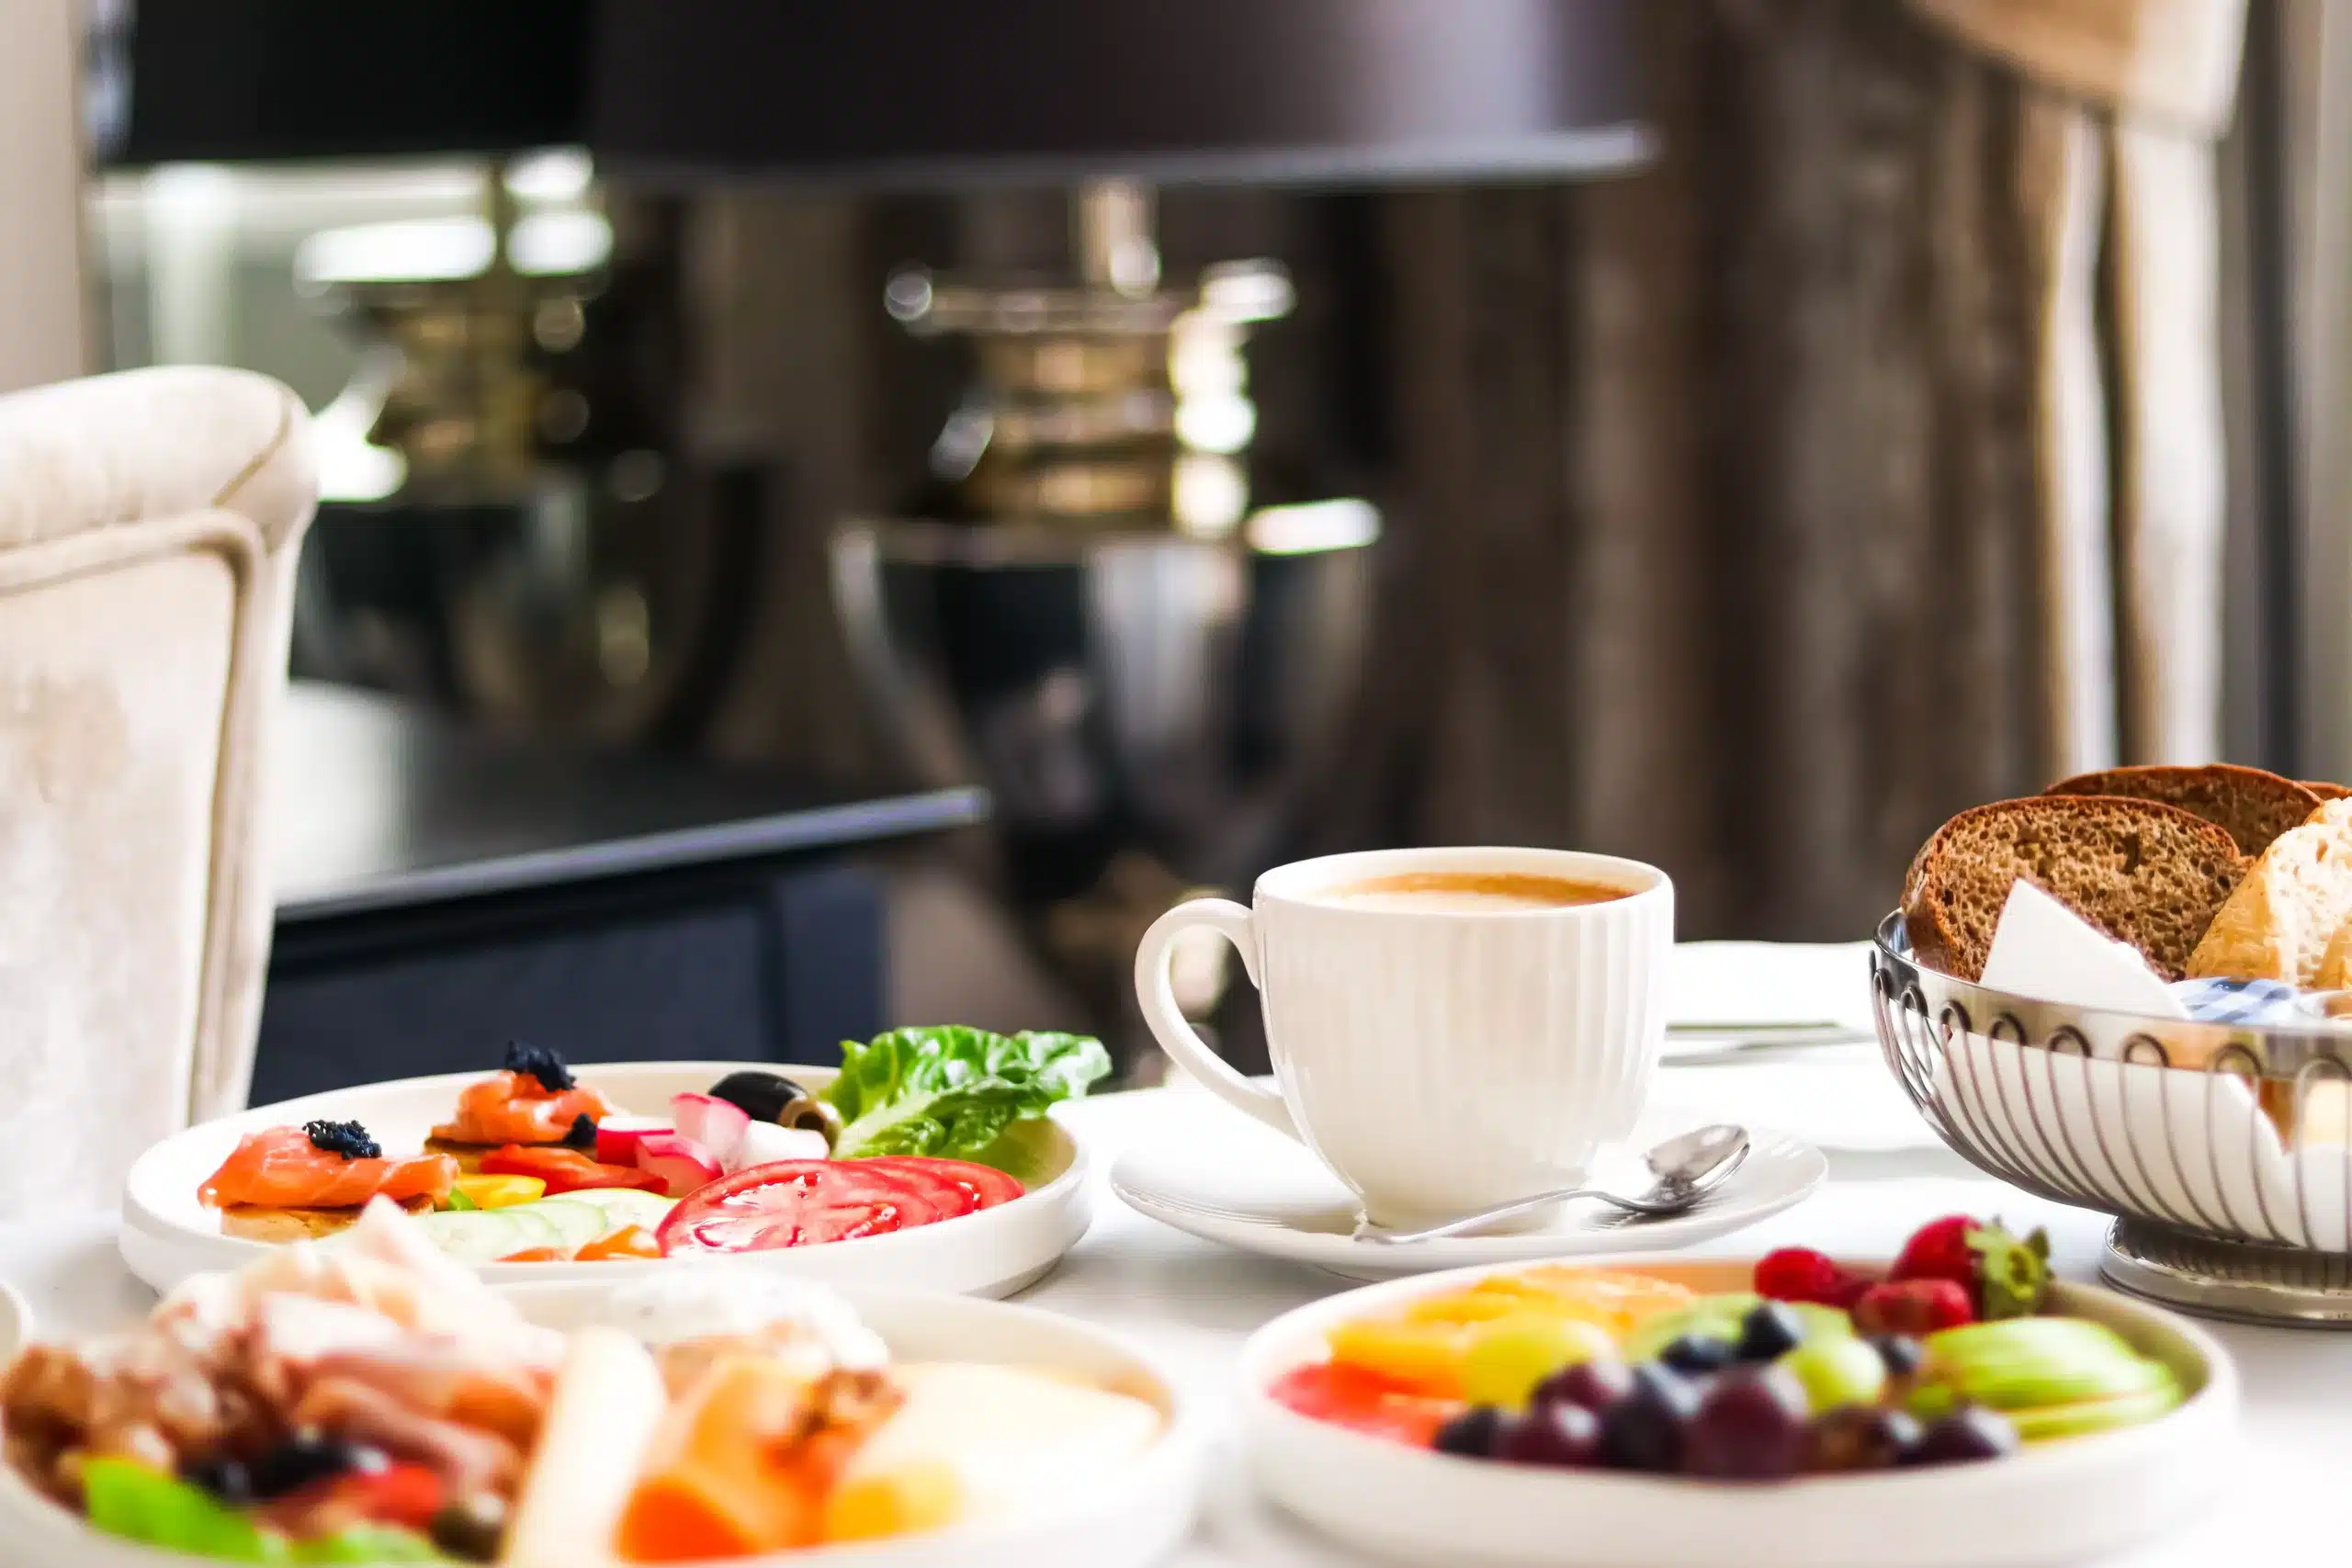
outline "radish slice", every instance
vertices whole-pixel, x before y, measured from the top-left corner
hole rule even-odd
[[[786,1128],[773,1123],[752,1122],[736,1146],[721,1162],[729,1175],[752,1166],[787,1160],[821,1160],[828,1157],[830,1151],[823,1134],[814,1129]]]
[[[718,1161],[698,1142],[677,1132],[646,1133],[638,1142],[637,1168],[663,1179],[668,1195],[677,1199],[719,1179],[724,1174]]]
[[[594,1157],[598,1162],[633,1168],[637,1166],[639,1143],[649,1134],[672,1132],[672,1123],[658,1118],[646,1116],[614,1114],[598,1122]]]
[[[673,1095],[672,1102],[673,1120],[677,1132],[701,1145],[713,1157],[723,1161],[734,1149],[752,1122],[749,1114],[739,1106],[708,1094],[688,1092]]]

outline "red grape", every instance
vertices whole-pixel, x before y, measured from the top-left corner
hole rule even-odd
[[[1801,1383],[1780,1369],[1767,1367],[1724,1376],[1710,1390],[1685,1427],[1681,1468],[1692,1474],[1724,1479],[1764,1480],[1784,1477],[1796,1472],[1804,1457],[1809,1404]]]
[[[1557,1401],[1534,1403],[1521,1418],[1506,1423],[1498,1434],[1493,1451],[1495,1458],[1510,1462],[1558,1466],[1581,1466],[1598,1463],[1601,1426],[1600,1418],[1580,1405]]]

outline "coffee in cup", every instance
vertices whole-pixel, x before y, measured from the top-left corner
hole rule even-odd
[[[1224,899],[1194,899],[1160,917],[1137,952],[1136,982],[1145,1017],[1162,1048],[1224,1100],[1307,1145],[1360,1198],[1374,1222],[1394,1225],[1447,1217],[1577,1183],[1600,1146],[1632,1132],[1662,1046],[1674,893],[1666,874],[1639,862],[1559,850],[1460,848],[1369,852],[1295,863],[1261,876],[1250,908]],[[1260,994],[1276,1089],[1247,1080],[1203,1043],[1177,1009],[1168,966],[1178,934],[1199,925],[1218,931],[1236,945]]]

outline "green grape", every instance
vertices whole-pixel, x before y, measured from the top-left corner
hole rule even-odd
[[[1554,1316],[1530,1314],[1498,1319],[1482,1329],[1470,1343],[1463,1366],[1464,1396],[1472,1404],[1494,1405],[1511,1410],[1522,1409],[1536,1384],[1566,1366],[1616,1353],[1616,1346],[1607,1331],[1592,1324]]]
[[[1874,1348],[1859,1339],[1833,1335],[1811,1339],[1782,1355],[1776,1364],[1792,1374],[1804,1389],[1811,1409],[1817,1414],[1844,1405],[1874,1404],[1882,1397],[1885,1384],[1885,1364]]]

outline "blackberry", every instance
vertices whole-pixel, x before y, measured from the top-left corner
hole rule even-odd
[[[575,1080],[559,1054],[551,1049],[513,1040],[506,1046],[503,1065],[507,1071],[535,1077],[548,1094],[560,1093],[575,1088]]]
[[[304,1124],[304,1133],[313,1146],[322,1152],[337,1155],[345,1160],[381,1158],[381,1148],[358,1121],[338,1122],[314,1120]]]

